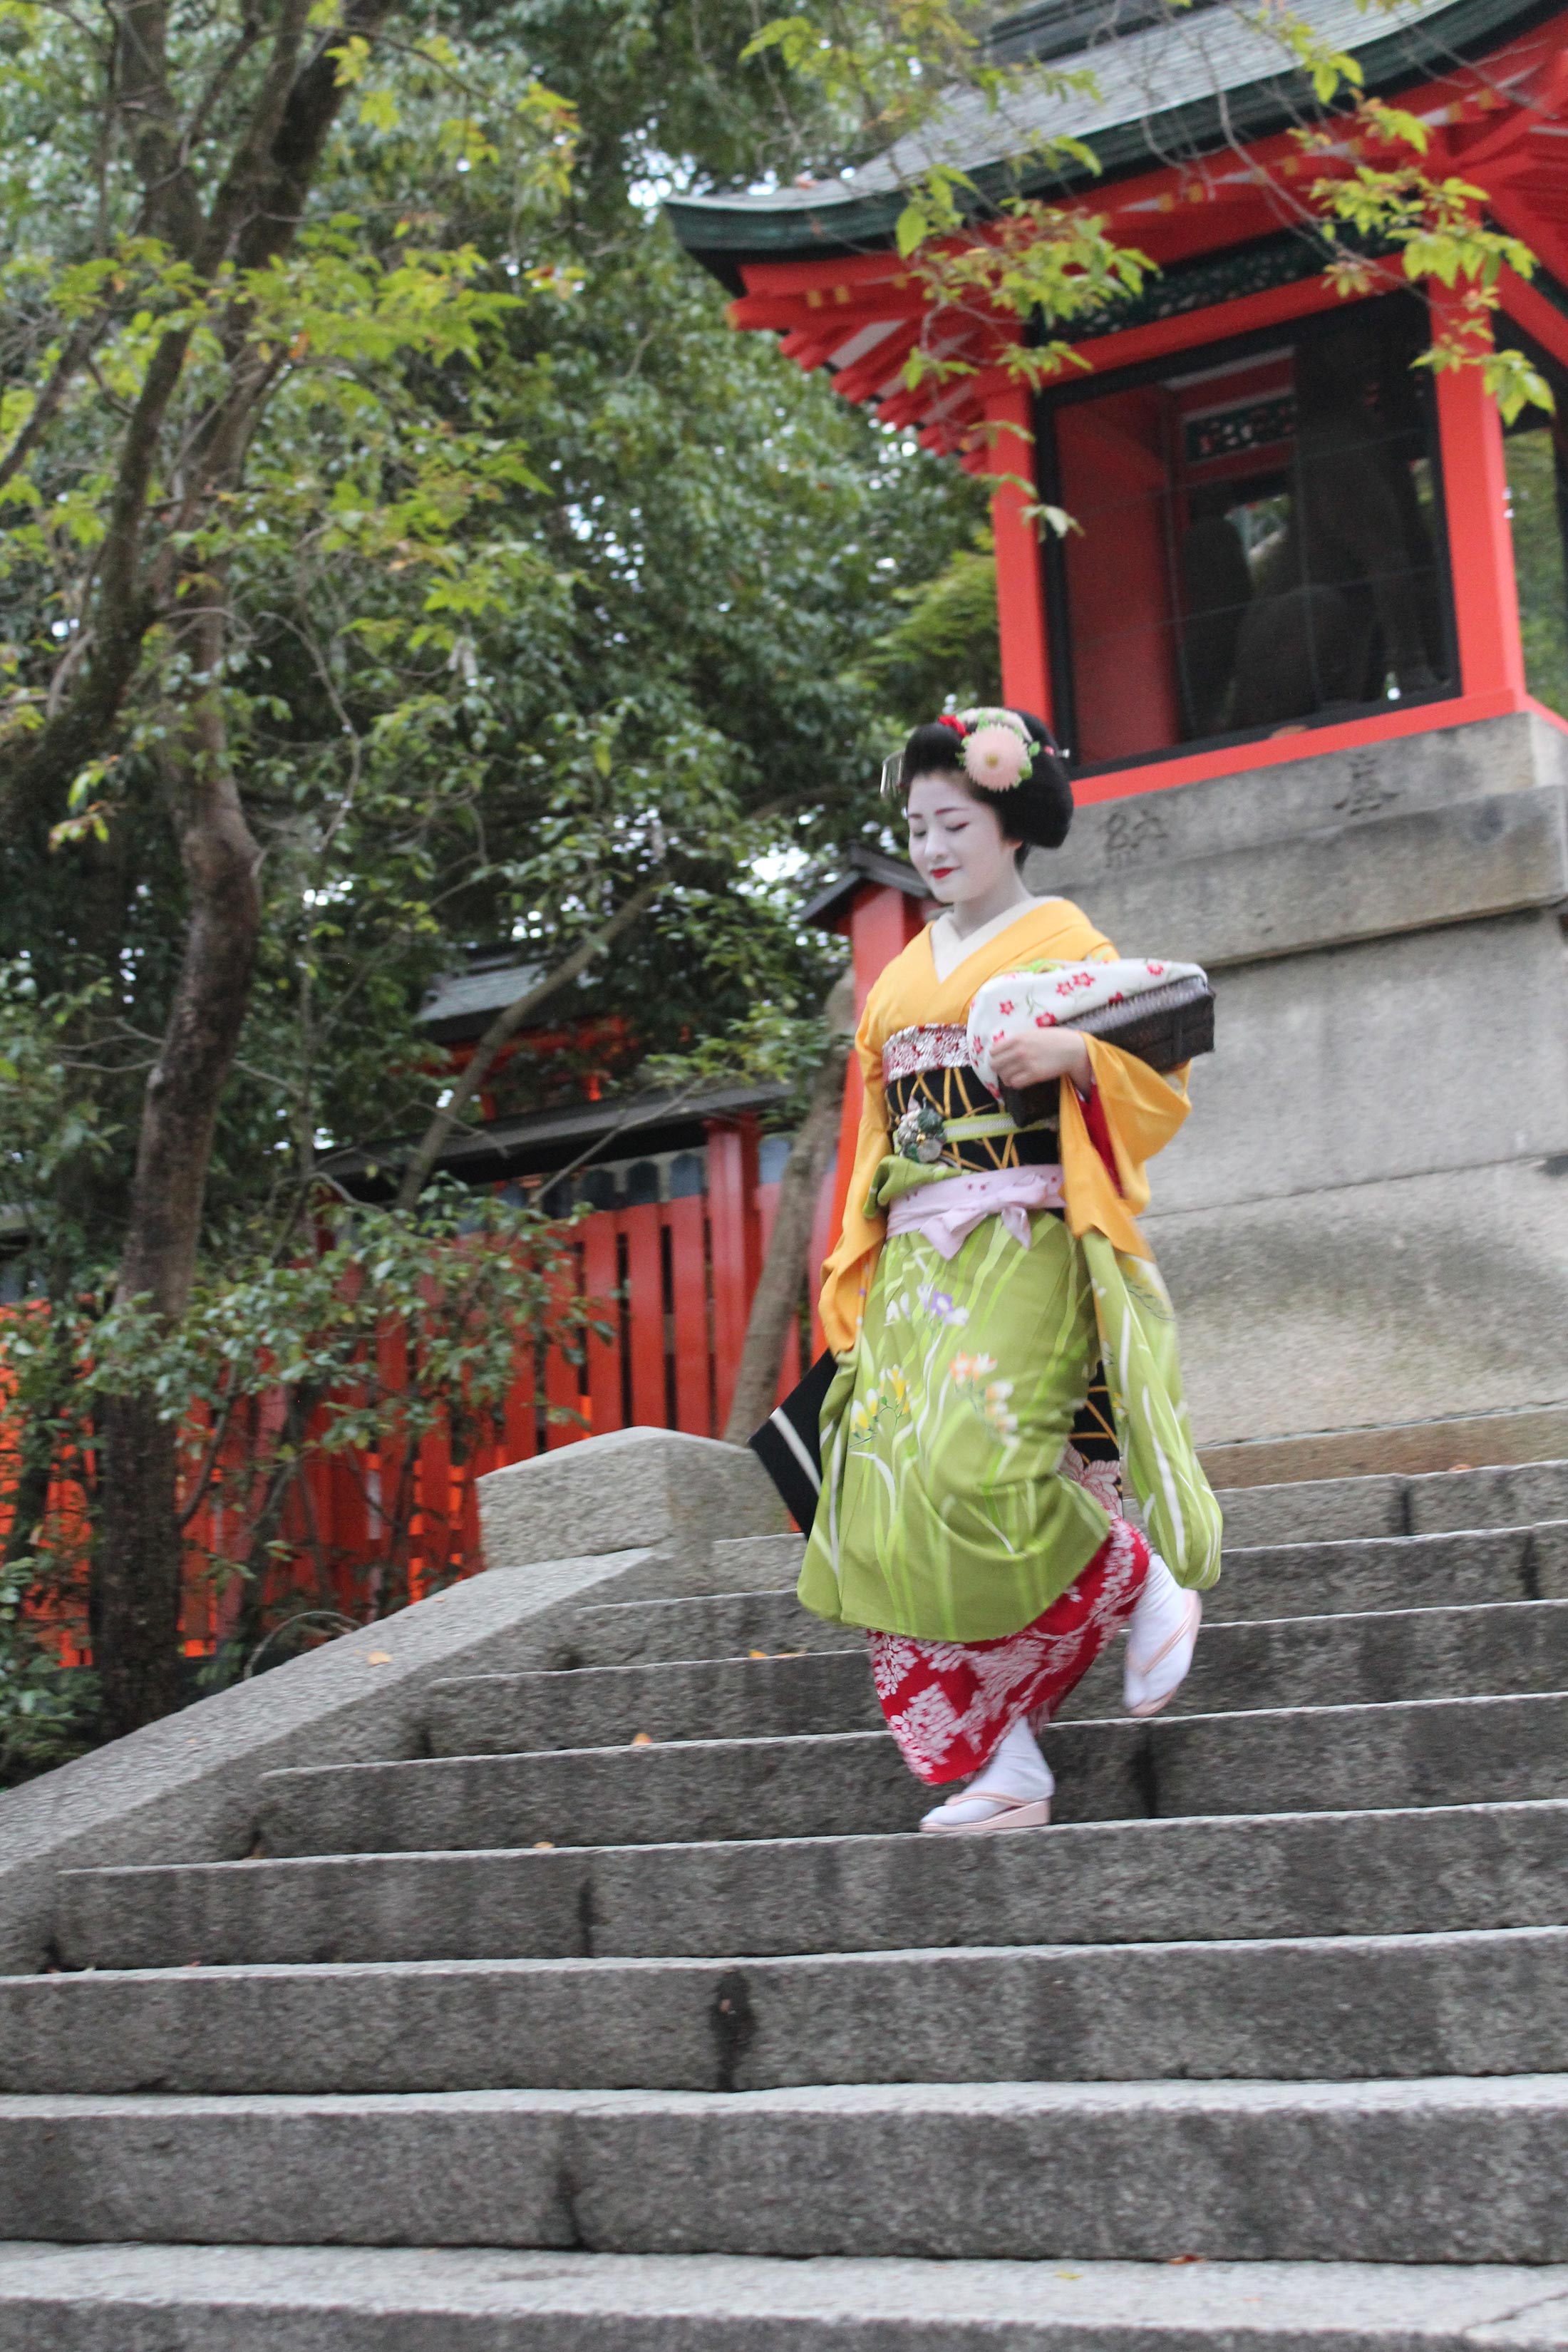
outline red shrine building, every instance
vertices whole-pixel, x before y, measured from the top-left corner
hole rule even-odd
[[[1225,7],[1037,0],[994,30],[996,55],[1093,73],[1094,89],[1042,100],[1027,123],[963,99],[911,145],[838,180],[672,201],[679,239],[733,294],[731,318],[933,451],[1000,478],[993,499],[1005,698],[1047,718],[1072,761],[1079,814],[1065,851],[1031,871],[1037,887],[1072,894],[1124,950],[1200,957],[1216,976],[1220,1048],[1194,1087],[1197,1115],[1156,1170],[1155,1239],[1183,1313],[1198,1438],[1228,1480],[1533,1458],[1568,1449],[1568,1016],[1558,910],[1568,899],[1563,790],[1568,772],[1568,14],[1498,0],[1438,0],[1390,16],[1321,0],[1296,11],[1431,134],[1426,169],[1483,191],[1486,214],[1539,257],[1533,278],[1503,271],[1494,336],[1526,353],[1557,394],[1557,418],[1531,408],[1506,432],[1479,369],[1419,365],[1459,297],[1407,281],[1399,257],[1370,248],[1356,296],[1339,292],[1307,191],[1363,159],[1350,131],[1308,152],[1293,131],[1313,113],[1281,41]],[[1097,315],[1069,366],[1031,393],[1005,362],[1020,323],[974,305],[939,310],[893,241],[904,179],[935,159],[962,165],[984,198],[1013,191],[1089,210],[1159,267],[1141,294]],[[864,984],[920,919],[907,892],[867,876],[843,910]],[[1101,168],[1073,178],[1010,163],[1035,132],[1084,141]],[[964,367],[910,387],[904,365],[917,343]],[[1065,536],[1038,531],[1030,509],[1050,504],[1072,518]]]
[[[1102,314],[1077,348],[1091,372],[1067,371],[1033,402],[1001,362],[1018,325],[970,310],[938,319],[891,244],[900,198],[891,159],[856,176],[761,195],[685,197],[669,207],[687,248],[733,291],[736,325],[779,333],[785,355],[973,470],[1026,476],[1080,528],[1042,548],[1019,487],[999,488],[994,512],[1005,694],[1047,717],[1077,760],[1081,800],[1122,797],[1294,756],[1301,747],[1269,741],[1291,719],[1324,731],[1322,744],[1360,743],[1522,708],[1531,685],[1516,616],[1502,434],[1475,369],[1404,381],[1430,323],[1395,259],[1373,262],[1365,298],[1347,303],[1323,273],[1325,249],[1307,216],[1305,187],[1358,160],[1346,147],[1306,156],[1290,126],[1300,111],[1276,45],[1219,9],[1108,11],[1049,0],[1010,17],[995,37],[998,54],[1093,70],[1100,95],[1051,104],[1034,128],[1086,141],[1103,175],[1024,190],[1094,210],[1113,236],[1160,265],[1144,295]],[[1533,282],[1504,273],[1499,335],[1530,349],[1550,378],[1568,359],[1568,14],[1470,0],[1384,16],[1309,0],[1304,15],[1359,59],[1369,94],[1386,94],[1429,126],[1428,170],[1483,187],[1495,222],[1530,245],[1543,265]],[[1314,452],[1314,422],[1360,401],[1411,487],[1402,545],[1386,549],[1371,593],[1388,639],[1399,607],[1414,625],[1383,679],[1356,675],[1328,612],[1298,596],[1303,690],[1268,693],[1247,669],[1279,646],[1256,615],[1226,609],[1257,601],[1245,561],[1288,529]],[[908,390],[901,371],[917,340],[976,371]],[[1292,590],[1345,562],[1298,529]],[[1546,420],[1536,411],[1527,478],[1560,496]],[[982,146],[955,155],[984,192],[1005,176]],[[1005,114],[973,126],[983,143],[1009,128]],[[1560,614],[1551,685],[1561,691]],[[1225,531],[1243,556],[1226,572]]]

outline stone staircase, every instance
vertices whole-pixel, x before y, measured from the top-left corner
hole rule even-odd
[[[987,1841],[910,1836],[926,1799],[881,1731],[862,1650],[794,1605],[796,1540],[763,1536],[718,1545],[713,1593],[582,1606],[534,1669],[434,1683],[424,1706],[425,1755],[268,1774],[254,1860],[79,1870],[61,1882],[58,1972],[0,1980],[0,2352],[1438,2352],[1438,2347],[1568,2346],[1568,1464],[1243,1491],[1227,1497],[1228,1552],[1193,1675],[1171,1714],[1142,1725],[1118,1717],[1119,1658],[1102,1660],[1048,1741],[1062,1826]]]

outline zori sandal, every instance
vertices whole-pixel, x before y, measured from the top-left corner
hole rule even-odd
[[[1050,1822],[1050,1799],[1023,1801],[1005,1792],[973,1786],[951,1798],[921,1820],[921,1832],[945,1834],[982,1834],[1048,1826]]]

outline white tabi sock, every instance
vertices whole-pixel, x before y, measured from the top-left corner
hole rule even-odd
[[[1193,1597],[1178,1584],[1168,1566],[1157,1552],[1152,1552],[1148,1573],[1141,1595],[1129,1620],[1124,1670],[1124,1705],[1131,1710],[1173,1696],[1190,1670],[1197,1630],[1197,1613],[1193,1607]]]
[[[1055,1790],[1054,1778],[1026,1717],[1018,1717],[994,1750],[973,1784],[1007,1794],[1021,1801],[1031,1802],[1049,1798]]]
[[[966,1790],[955,1793],[926,1818],[928,1824],[939,1815],[943,1826],[953,1827],[996,1817],[1002,1809],[994,1800],[1008,1797],[1022,1804],[1048,1800],[1054,1792],[1054,1779],[1025,1717],[1019,1717],[1001,1740]]]

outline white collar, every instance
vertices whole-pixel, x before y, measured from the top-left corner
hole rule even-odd
[[[960,935],[954,928],[950,912],[944,912],[931,923],[929,933],[932,959],[938,982],[943,984],[963,961],[1047,901],[1032,897],[1007,908],[977,929]]]

